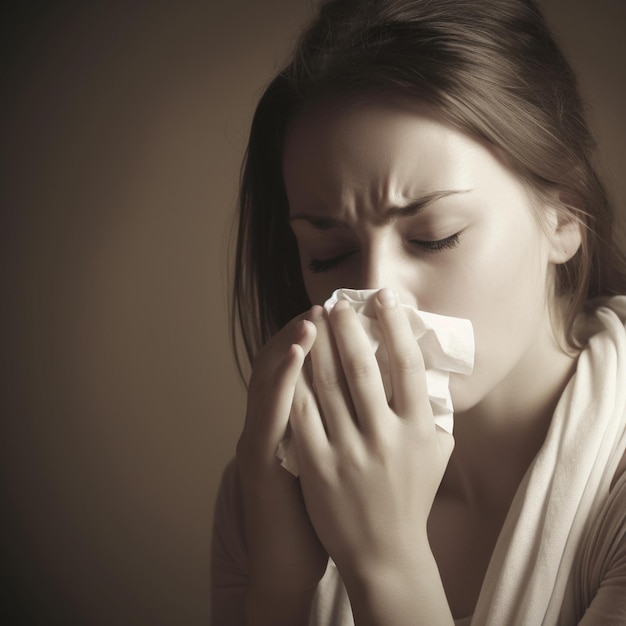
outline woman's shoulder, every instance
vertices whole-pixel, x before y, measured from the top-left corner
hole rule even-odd
[[[626,557],[626,453],[625,453],[615,474],[610,490],[603,507],[601,508],[597,517],[596,524],[598,529],[606,538],[610,537],[614,547],[621,543],[622,549]]]
[[[626,472],[622,472],[616,479],[604,503],[591,525],[579,555],[576,581],[578,610],[579,617],[585,616],[584,624],[603,624],[614,625],[626,623]]]
[[[214,509],[213,530],[211,554],[211,608],[214,624],[245,624],[244,606],[248,572],[247,553],[244,539],[242,505],[236,464],[233,460],[224,469]]]

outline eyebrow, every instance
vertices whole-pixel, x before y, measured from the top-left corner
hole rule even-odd
[[[415,215],[427,206],[438,200],[448,196],[465,193],[470,189],[463,189],[461,190],[444,190],[432,192],[411,201],[404,205],[391,207],[386,213],[384,221],[389,222],[401,218],[410,217]],[[290,217],[290,222],[301,220],[308,221],[315,229],[322,230],[326,230],[343,225],[341,219],[321,217],[317,215],[305,213],[297,213]]]

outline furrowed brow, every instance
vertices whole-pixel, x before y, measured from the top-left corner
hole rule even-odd
[[[465,193],[470,190],[443,190],[430,193],[413,200],[402,206],[394,207],[390,208],[385,214],[385,221],[391,221],[400,218],[413,216],[430,204],[438,200],[451,195]],[[290,217],[290,222],[299,221],[305,221],[318,230],[328,230],[346,225],[340,220],[329,217],[323,217],[315,214],[305,213],[296,213]]]
[[[470,190],[443,190],[430,193],[411,201],[405,205],[397,207],[393,207],[386,212],[386,221],[391,221],[400,218],[413,216],[430,204],[447,196],[465,193]]]

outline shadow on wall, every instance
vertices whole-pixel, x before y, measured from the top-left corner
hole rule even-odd
[[[3,560],[10,598],[4,608],[22,613],[18,623],[75,624],[208,624],[209,555],[212,508],[221,469],[232,454],[242,419],[246,397],[230,355],[227,325],[227,246],[240,162],[252,109],[264,84],[282,59],[309,10],[309,0],[198,2],[186,0],[175,3],[28,3],[4,25],[1,99],[2,201],[0,247],[2,279],[8,290],[2,299],[3,404],[2,417]],[[616,177],[626,161],[624,50],[624,10],[619,0],[600,0],[591,7],[582,0],[545,0],[543,4],[582,75],[582,87],[589,94],[602,151],[617,198],[625,199]]]
[[[10,583],[11,609],[23,613],[17,623],[196,624],[208,622],[209,544],[213,501],[221,469],[231,455],[242,420],[245,397],[231,357],[227,330],[226,247],[245,135],[256,96],[286,48],[305,5],[287,0],[259,3],[241,0],[227,3],[181,1],[176,3],[96,2],[27,3],[5,24],[2,111],[2,271],[10,296],[2,299],[5,369],[2,418],[2,484],[5,506],[3,563]]]

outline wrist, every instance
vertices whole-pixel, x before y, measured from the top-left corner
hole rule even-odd
[[[378,562],[363,563],[345,574],[340,571],[349,596],[355,619],[355,623],[359,626],[415,626],[416,624],[445,625],[454,623],[447,600],[437,565],[429,545],[412,545],[412,550],[394,558]]]

